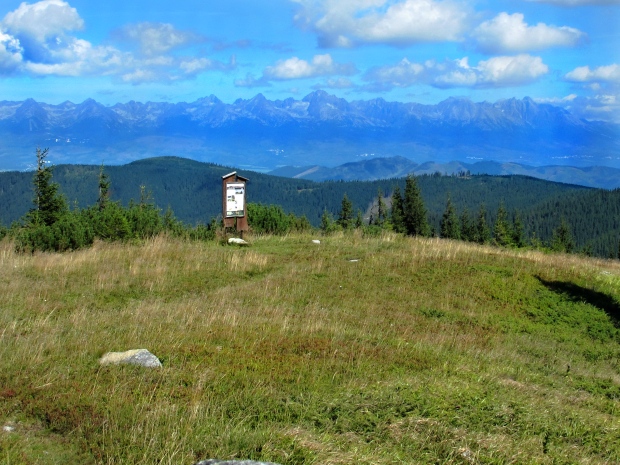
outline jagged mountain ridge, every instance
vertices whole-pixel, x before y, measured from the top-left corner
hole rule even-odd
[[[0,134],[6,142],[4,149],[0,149],[0,169],[10,169],[6,162],[11,150],[23,149],[33,144],[53,148],[62,163],[100,163],[102,154],[107,163],[119,163],[155,155],[177,155],[204,161],[240,165],[267,170],[284,165],[317,163],[332,165],[355,161],[357,156],[372,153],[384,157],[403,156],[417,162],[483,159],[501,161],[524,161],[533,165],[554,164],[600,164],[620,167],[619,125],[581,120],[562,108],[547,104],[539,104],[528,98],[476,103],[464,98],[450,98],[435,105],[386,101],[382,99],[348,101],[322,91],[316,91],[301,99],[269,100],[261,94],[229,104],[212,95],[190,103],[127,102],[107,107],[92,99],[76,104],[69,102],[54,105],[28,100],[21,102],[0,101]]]
[[[566,110],[547,104],[537,104],[530,98],[501,100],[495,103],[475,103],[466,99],[452,97],[436,105],[425,105],[413,103],[388,102],[381,98],[365,101],[347,101],[317,90],[299,101],[292,99],[269,101],[261,93],[249,100],[239,99],[232,104],[226,104],[213,95],[190,103],[127,102],[107,107],[90,98],[79,104],[68,102],[57,105],[39,103],[32,99],[21,102],[0,102],[0,121],[3,126],[22,123],[26,121],[35,123],[37,129],[71,128],[79,121],[86,119],[99,119],[111,124],[124,124],[128,129],[141,130],[165,126],[168,121],[181,117],[189,123],[200,126],[216,128],[240,120],[252,120],[274,127],[294,122],[305,123],[338,122],[361,126],[390,128],[437,122],[457,127],[472,125],[482,130],[505,128],[529,130],[552,123],[587,129],[592,124],[575,117]]]

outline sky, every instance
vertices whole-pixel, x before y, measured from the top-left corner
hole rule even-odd
[[[529,97],[539,102],[563,106],[583,118],[620,123],[620,0],[165,0],[105,0],[43,0],[38,2],[0,1],[0,100],[19,101],[31,98],[44,103],[81,102],[90,97],[106,105],[129,101],[190,102],[213,94],[228,104],[261,93],[271,100],[301,97],[320,89],[351,101],[381,98],[392,101],[434,104],[451,97],[466,97],[476,102]]]

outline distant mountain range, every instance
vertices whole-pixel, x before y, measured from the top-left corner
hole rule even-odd
[[[34,150],[37,145],[50,148],[50,160],[55,163],[121,164],[148,157],[170,155],[260,171],[269,171],[282,166],[336,166],[365,159],[403,157],[419,164],[429,161],[433,163],[492,161],[532,166],[555,165],[620,167],[620,125],[579,119],[564,109],[548,104],[538,104],[529,98],[477,103],[461,98],[451,98],[435,105],[412,103],[388,102],[380,98],[366,101],[348,101],[317,90],[300,100],[290,99],[270,101],[260,94],[251,99],[226,104],[213,95],[190,103],[121,103],[107,107],[91,99],[78,104],[67,102],[55,106],[30,100],[19,102],[0,101],[0,170],[24,170],[34,162]]]
[[[438,173],[442,175],[475,174],[503,175],[520,175],[529,176],[550,181],[607,189],[615,189],[620,188],[620,169],[600,166],[590,167],[577,167],[557,165],[536,167],[514,163],[501,163],[493,161],[482,161],[474,163],[467,163],[454,161],[446,163],[427,162],[419,164],[403,157],[391,157],[387,158],[376,158],[355,162],[348,163],[334,167],[329,167],[314,165],[300,167],[288,166],[278,168],[268,173],[278,176],[316,181],[334,181],[338,180],[349,181],[357,180],[364,181],[404,177],[411,173],[417,175]]]

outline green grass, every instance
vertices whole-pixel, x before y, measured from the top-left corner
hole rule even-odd
[[[434,239],[414,239],[385,235],[372,239],[353,234],[321,238],[321,245],[311,244],[311,236],[253,237],[249,249],[157,238],[142,245],[97,243],[92,249],[65,254],[17,255],[8,242],[0,242],[0,427],[9,426],[13,431],[0,430],[0,464],[190,464],[205,458],[244,458],[290,464],[498,463],[593,464],[620,463],[620,262],[507,250]],[[146,347],[163,361],[162,370],[98,366],[102,353]]]

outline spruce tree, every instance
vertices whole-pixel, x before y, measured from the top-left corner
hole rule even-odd
[[[334,228],[334,222],[332,216],[327,210],[328,209],[324,209],[321,219],[320,228],[323,233],[326,234],[333,232]]]
[[[351,201],[350,201],[345,193],[342,200],[340,213],[337,222],[344,230],[350,230],[353,226],[353,206]]]
[[[406,182],[404,197],[404,221],[406,233],[413,236],[428,236],[430,232],[427,216],[427,212],[414,176],[408,174]]]
[[[511,230],[510,225],[508,221],[507,213],[503,202],[500,202],[497,213],[496,219],[493,230],[493,236],[495,244],[501,246],[509,246],[513,244],[513,233]]]
[[[110,190],[110,181],[108,175],[104,172],[103,165],[100,167],[99,178],[99,193],[97,203],[97,205],[100,211],[104,210],[107,205],[108,205],[110,197],[109,188]]]
[[[461,238],[461,233],[459,224],[459,220],[457,216],[453,205],[451,201],[450,195],[448,195],[446,207],[441,220],[440,229],[440,235],[444,238],[455,239],[457,240]]]
[[[399,186],[396,186],[392,194],[391,199],[392,203],[391,208],[391,222],[393,231],[400,233],[405,233],[406,231],[404,221],[404,211],[403,200]]]
[[[465,208],[462,213],[460,217],[460,224],[461,238],[466,241],[473,242],[476,240],[476,234],[473,222],[472,221],[469,212],[467,208]]]
[[[383,192],[379,187],[377,194],[377,213],[375,221],[375,224],[379,226],[379,227],[383,227],[387,218],[387,208],[385,203],[383,199]]]
[[[551,249],[557,252],[564,252],[569,253],[573,251],[575,245],[570,228],[568,224],[563,217],[559,226],[553,232],[553,236],[551,242]]]
[[[519,248],[525,247],[526,243],[524,228],[520,213],[517,211],[514,216],[513,222],[512,233],[512,239],[515,246]]]
[[[477,243],[484,244],[490,242],[490,230],[487,222],[486,215],[486,209],[484,205],[481,205],[478,215],[477,222],[475,226],[476,236],[475,238]]]
[[[355,221],[354,226],[356,229],[360,229],[363,225],[363,218],[361,210],[358,209]]]
[[[33,198],[34,208],[29,211],[29,221],[30,225],[37,226],[41,225],[50,226],[60,219],[60,218],[67,210],[67,205],[65,199],[59,192],[59,185],[52,181],[52,168],[45,159],[47,157],[49,149],[41,150],[38,146],[36,150],[37,165],[33,180],[34,190],[34,196]]]

